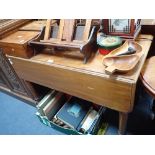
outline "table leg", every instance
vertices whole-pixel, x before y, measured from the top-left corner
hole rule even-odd
[[[119,132],[118,130],[119,134],[124,134],[125,132],[127,121],[128,117],[128,113],[119,112]]]

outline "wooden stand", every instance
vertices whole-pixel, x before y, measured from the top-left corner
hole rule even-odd
[[[76,50],[78,49],[84,56],[84,63],[86,63],[91,56],[92,53],[97,51],[97,41],[96,43],[97,35],[97,30],[98,30],[97,26],[92,26],[92,21],[91,19],[87,20],[85,20],[85,22],[81,24],[77,22],[79,20],[71,19],[62,19],[58,22],[60,23],[54,23],[53,20],[47,20],[46,28],[45,26],[39,36],[35,39],[31,40],[29,44],[37,51],[40,49],[42,49],[45,47],[50,47],[54,48],[61,49],[61,50],[65,48],[70,49]]]

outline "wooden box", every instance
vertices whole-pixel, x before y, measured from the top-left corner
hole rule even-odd
[[[12,56],[16,56],[25,58],[29,58],[33,56],[33,54],[34,54],[32,49],[28,46],[28,41],[29,41],[37,36],[40,33],[37,31],[17,31],[5,37],[0,40],[0,47],[3,48],[4,52],[5,53]]]

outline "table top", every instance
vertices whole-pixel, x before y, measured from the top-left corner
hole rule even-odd
[[[17,31],[7,36],[0,40],[0,44],[3,46],[4,45],[8,46],[6,45],[11,44],[16,44],[14,45],[18,44],[22,44],[20,45],[25,44],[27,44],[27,42],[38,35],[40,33],[37,31]]]
[[[122,73],[116,73],[112,75],[109,75],[105,73],[105,68],[103,64],[102,65],[102,60],[104,56],[100,54],[98,52],[86,63],[88,64],[83,64],[83,60],[82,53],[80,57],[79,51],[69,52],[56,54],[55,55],[49,54],[40,53],[35,56],[31,58],[31,60],[36,62],[45,64],[50,65],[56,67],[72,70],[89,74],[96,76],[104,77],[106,78],[110,78],[115,80],[120,81],[131,83],[136,83],[140,74],[140,72],[142,68],[146,58],[152,42],[153,38],[153,36],[151,35],[139,35],[139,36],[136,41],[137,42],[142,46],[142,52],[144,53],[142,57],[138,63],[135,68],[130,71],[126,73],[120,74]],[[68,54],[68,53],[72,54],[70,56],[66,56],[66,53]]]

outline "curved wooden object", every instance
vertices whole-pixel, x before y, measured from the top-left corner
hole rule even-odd
[[[135,56],[136,55],[140,53],[141,53],[142,49],[142,46],[136,42],[134,41],[126,41],[123,45],[119,47],[112,51],[107,55],[105,56],[108,57],[119,56],[121,54],[125,54],[125,52],[127,52],[129,47],[130,47],[136,50]]]
[[[150,58],[146,60],[146,61],[141,72],[140,77],[141,80],[146,89],[149,93],[150,94],[155,98],[155,56],[154,56]]]
[[[135,67],[138,62],[140,58],[138,55],[131,55],[131,56],[115,57],[111,57],[104,59],[103,63],[105,63],[103,64],[107,66],[108,67],[104,70],[108,73],[111,74],[115,72],[116,71],[123,72],[127,72],[131,70]]]
[[[108,67],[104,70],[109,74],[111,74],[115,72],[116,71],[123,72],[127,72],[133,69],[136,65],[140,59],[143,54],[142,51],[142,47],[138,43],[131,41],[126,41],[122,46],[114,50],[106,56],[103,59],[103,64]],[[135,54],[125,55],[118,56],[118,55],[123,54],[125,54],[128,50],[129,47],[131,47],[135,49],[136,50]]]

